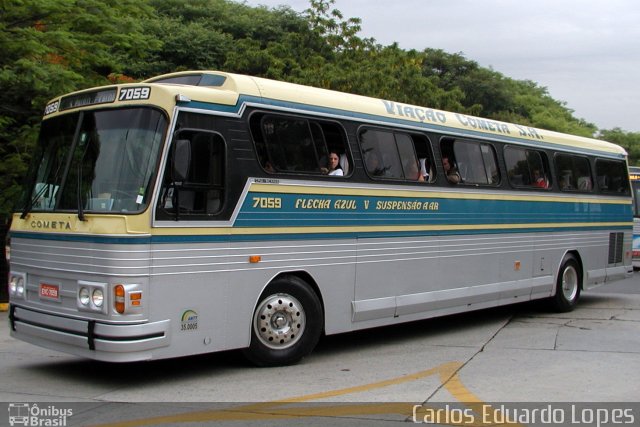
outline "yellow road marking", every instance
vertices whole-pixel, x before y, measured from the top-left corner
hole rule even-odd
[[[430,369],[390,379],[357,386],[277,400],[215,410],[200,411],[104,424],[96,427],[134,427],[174,423],[228,421],[258,421],[312,417],[368,416],[385,414],[400,415],[408,418],[415,417],[423,421],[429,406],[404,402],[374,403],[339,403],[317,404],[310,406],[294,405],[301,403],[360,393],[422,379],[435,375],[439,376],[441,383],[460,403],[464,404],[478,414],[489,406],[485,404],[461,382],[457,372],[464,365],[459,362],[449,362]],[[429,421],[448,425],[453,418],[447,410],[438,407],[429,413],[436,415]],[[479,416],[472,421],[464,423],[465,426],[475,426],[500,425],[493,422],[476,422],[475,419],[486,420]],[[507,423],[512,427],[519,424]]]

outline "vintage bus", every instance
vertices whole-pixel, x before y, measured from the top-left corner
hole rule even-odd
[[[632,259],[634,270],[640,270],[640,166],[629,166],[629,172],[633,195],[634,203],[633,207],[634,219],[633,234]]]
[[[334,334],[543,298],[560,311],[572,310],[583,289],[631,275],[632,203],[625,150],[610,143],[460,114],[265,79],[219,72],[199,71],[163,75],[143,82],[90,89],[55,98],[46,107],[24,202],[11,221],[10,324],[12,337],[48,348],[98,360],[120,362],[174,357],[240,348],[257,365],[293,364],[311,352],[322,334]]]

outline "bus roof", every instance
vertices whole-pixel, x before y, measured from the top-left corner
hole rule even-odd
[[[567,146],[576,149],[609,153],[624,157],[627,153],[620,146],[600,140],[555,132],[514,124],[396,102],[267,79],[243,75],[213,71],[186,71],[159,76],[145,81],[167,83],[176,82],[190,76],[194,79],[200,78],[196,85],[200,86],[202,91],[198,100],[216,102],[213,88],[234,92],[240,96],[259,97],[264,102],[270,102],[285,107],[291,104],[298,106],[304,105],[308,110],[342,116],[350,116],[379,122],[381,118],[406,125],[421,124],[439,130],[478,136],[506,137]]]
[[[303,111],[312,114],[337,117],[348,117],[371,123],[387,123],[408,127],[425,128],[454,135],[510,141],[530,142],[534,145],[543,145],[563,146],[573,150],[603,153],[622,158],[627,154],[623,148],[609,142],[488,119],[385,100],[257,77],[214,71],[200,71],[177,72],[158,76],[139,83],[119,85],[123,87],[132,87],[149,84],[160,84],[162,96],[154,96],[148,102],[155,103],[169,109],[168,99],[187,107],[216,109],[216,105],[228,106],[229,113],[241,113],[242,106],[254,104],[269,105],[275,108]],[[90,92],[96,88],[57,98],[58,102],[63,103],[66,98]]]

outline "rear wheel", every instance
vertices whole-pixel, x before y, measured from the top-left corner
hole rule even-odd
[[[575,257],[571,255],[567,255],[564,260],[560,268],[557,279],[555,296],[551,298],[551,305],[553,309],[559,312],[565,312],[572,311],[576,305],[580,296],[581,288],[582,275],[580,267]]]
[[[295,276],[284,276],[274,280],[261,295],[253,315],[250,346],[245,351],[246,357],[255,364],[261,366],[272,366],[287,365],[295,363],[311,352],[319,340],[324,322],[322,307],[317,296],[307,283]]]

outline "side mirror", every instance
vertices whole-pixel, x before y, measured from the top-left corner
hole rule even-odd
[[[182,182],[188,179],[191,157],[191,141],[186,139],[174,140],[174,144],[172,156],[172,178],[173,182]]]

